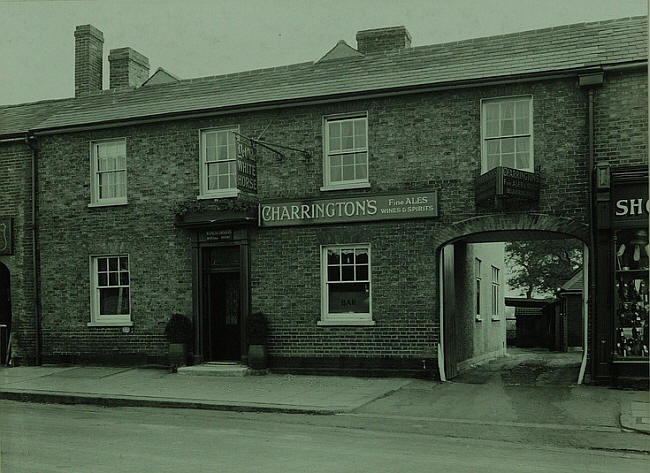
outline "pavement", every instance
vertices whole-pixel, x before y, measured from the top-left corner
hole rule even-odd
[[[341,414],[437,420],[447,422],[501,426],[542,426],[562,430],[631,431],[650,434],[648,392],[575,384],[581,353],[557,353],[540,350],[509,349],[509,356],[474,367],[448,382],[399,378],[366,378],[272,374],[257,376],[223,377],[180,375],[158,367],[59,366],[0,367],[0,399],[60,404],[91,404],[105,406],[170,407],[222,410],[311,414]]]

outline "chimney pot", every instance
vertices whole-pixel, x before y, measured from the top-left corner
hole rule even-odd
[[[391,27],[365,30],[357,32],[356,36],[357,44],[357,50],[363,54],[368,54],[395,51],[400,49],[409,48],[411,44],[411,36],[404,26]]]
[[[126,87],[140,87],[149,77],[149,61],[147,57],[129,47],[112,49],[108,57],[110,70],[110,89]]]
[[[103,33],[92,25],[81,25],[76,27],[74,34],[75,38],[75,97],[102,90],[102,85],[103,41],[104,43]]]

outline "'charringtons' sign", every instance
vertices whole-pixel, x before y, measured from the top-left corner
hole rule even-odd
[[[260,203],[259,210],[259,226],[266,227],[371,221],[397,219],[430,218],[438,216],[437,192],[419,192],[403,194],[385,195],[373,195],[327,199],[308,200],[267,203]]]

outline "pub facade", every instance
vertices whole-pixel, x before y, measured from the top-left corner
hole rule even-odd
[[[357,32],[357,48],[341,42],[315,62],[194,80],[181,80],[161,68],[149,77],[147,58],[129,48],[110,51],[111,89],[101,91],[101,79],[92,75],[102,60],[103,33],[89,25],[78,27],[76,33],[76,93],[26,133],[38,146],[38,288],[38,357],[27,333],[18,339],[14,355],[25,362],[136,362],[164,360],[167,346],[163,328],[173,313],[185,314],[193,320],[193,362],[228,360],[247,362],[246,322],[251,312],[264,312],[269,322],[268,350],[271,369],[286,372],[452,376],[470,359],[498,354],[506,317],[497,301],[482,318],[470,281],[483,280],[499,294],[504,271],[474,244],[533,234],[579,238],[589,258],[586,298],[586,380],[609,383],[618,376],[639,376],[637,368],[647,361],[647,273],[647,232],[636,199],[647,199],[647,176],[640,169],[647,164],[647,18],[639,17],[414,48],[404,26]],[[640,186],[636,195],[616,194],[631,171]],[[607,167],[610,188],[598,187],[596,169]],[[34,324],[27,313],[12,316],[17,326]],[[460,323],[454,313],[471,313],[471,320]],[[606,292],[611,313],[596,299]],[[581,45],[598,41],[600,54]],[[628,370],[615,368],[622,357]]]

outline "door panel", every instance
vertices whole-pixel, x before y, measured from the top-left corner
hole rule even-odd
[[[205,326],[207,338],[206,351],[206,361],[241,360],[241,321],[240,298],[240,281],[238,273],[213,273],[208,275],[208,294],[206,308]]]

